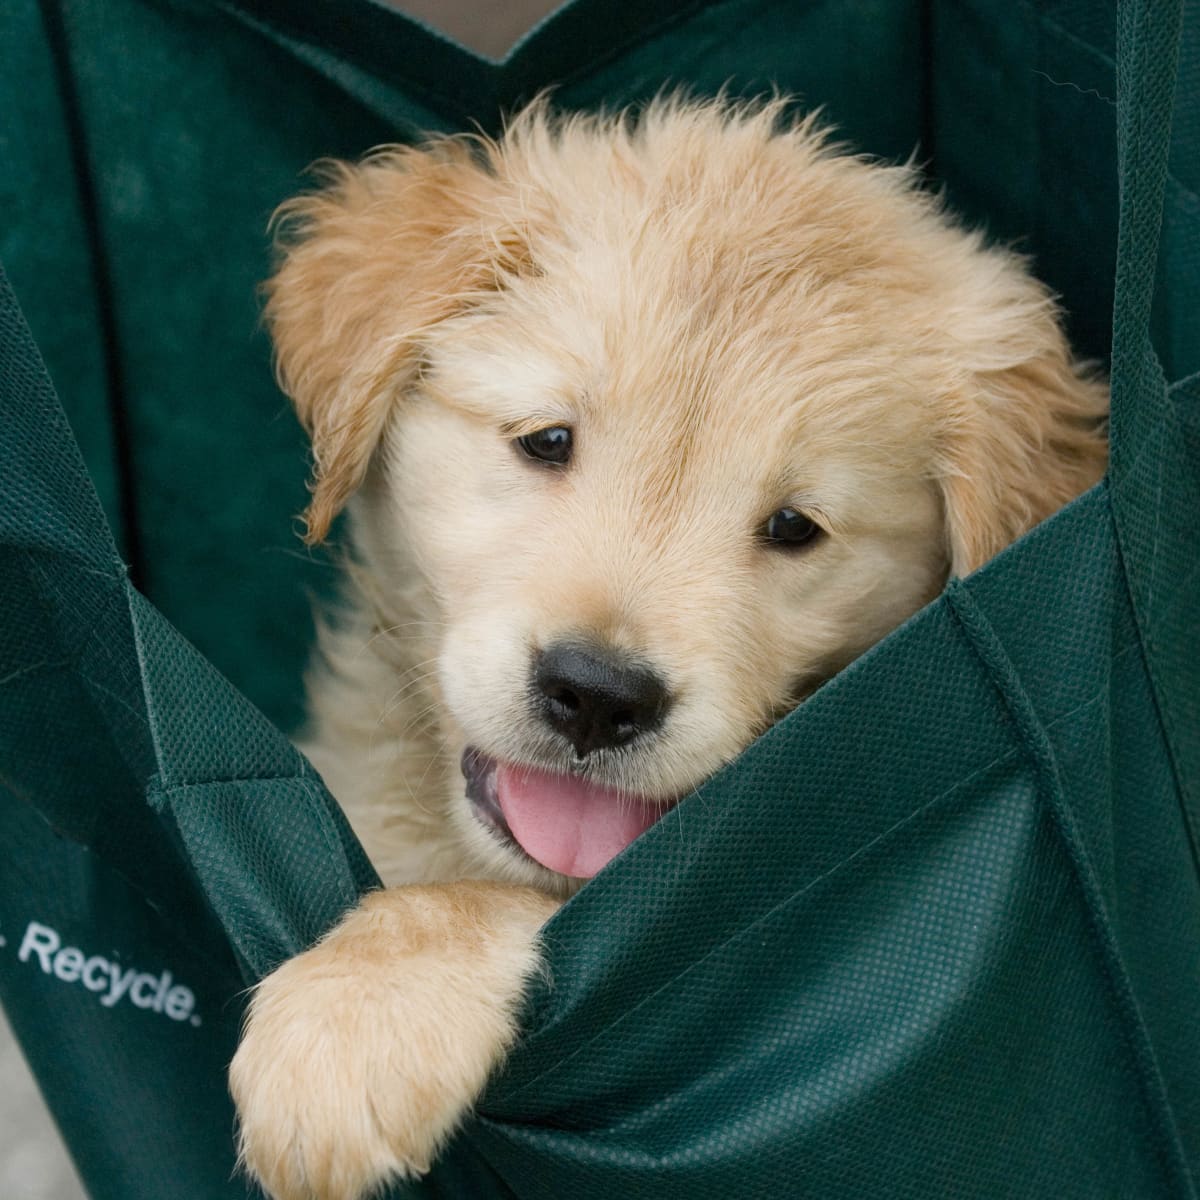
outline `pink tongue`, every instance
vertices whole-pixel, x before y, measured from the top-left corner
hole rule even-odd
[[[527,767],[498,763],[496,773],[497,799],[511,833],[529,855],[552,871],[579,878],[590,878],[657,820],[663,810],[635,797],[571,776],[553,774]]]

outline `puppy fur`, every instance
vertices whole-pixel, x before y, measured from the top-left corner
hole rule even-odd
[[[1071,358],[1052,298],[1017,255],[952,222],[909,167],[883,166],[840,152],[811,119],[790,123],[783,101],[751,106],[662,99],[637,116],[555,116],[538,103],[514,120],[502,140],[457,139],[379,150],[357,165],[327,165],[322,187],[281,210],[282,257],[266,305],[282,382],[311,436],[314,462],[306,540],[318,543],[349,504],[344,604],[324,626],[309,683],[311,721],[305,745],[388,883],[321,943],[260,985],[231,1075],[246,1164],[275,1197],[351,1200],[390,1177],[423,1171],[515,1037],[513,1012],[538,961],[537,926],[580,882],[545,869],[480,821],[466,796],[458,759],[468,746],[504,761],[577,774],[664,806],[684,795],[811,691],[925,603],[1102,476],[1107,386]],[[670,689],[671,709],[653,735],[578,760],[529,703],[530,657],[562,640],[598,643],[652,665]],[[529,461],[516,440],[554,425],[573,430],[573,459],[560,469]],[[762,536],[766,520],[783,507],[808,514],[821,532],[804,546],[785,550]]]

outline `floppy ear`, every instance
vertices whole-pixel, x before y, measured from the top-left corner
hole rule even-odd
[[[948,421],[941,431],[940,481],[945,505],[951,575],[968,575],[1029,529],[1100,479],[1107,463],[1108,385],[1071,357],[1052,299],[1012,256],[994,251],[987,256],[993,266],[973,299],[946,327],[959,347],[967,351],[969,365],[959,381]]]
[[[335,517],[362,481],[395,400],[417,371],[422,333],[467,305],[474,296],[497,289],[506,272],[518,272],[529,254],[519,228],[500,225],[495,197],[501,185],[488,165],[487,147],[477,156],[465,140],[446,140],[421,148],[387,147],[356,165],[324,164],[322,189],[286,202],[275,216],[282,261],[266,286],[265,320],[274,340],[278,378],[311,438],[313,465],[304,541],[321,542]]]

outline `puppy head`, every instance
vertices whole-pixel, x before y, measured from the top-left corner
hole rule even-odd
[[[875,166],[833,151],[810,122],[784,127],[778,105],[752,109],[664,102],[637,120],[549,117],[542,107],[523,115],[500,143],[389,151],[336,173],[325,190],[290,206],[298,231],[272,284],[268,310],[283,379],[313,437],[315,470],[308,531],[316,539],[375,464],[357,513],[356,537],[371,569],[398,595],[420,579],[418,606],[441,632],[434,650],[445,737],[464,757],[466,778],[449,797],[451,815],[483,855],[529,879],[590,875],[669,803],[731,758],[778,716],[939,592],[949,572],[966,574],[1101,475],[1106,391],[1073,366],[1048,295],[1015,257],[952,225],[906,169]]]

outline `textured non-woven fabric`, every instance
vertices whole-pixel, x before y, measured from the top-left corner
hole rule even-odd
[[[246,1196],[234,1167],[225,1077],[247,984],[318,936],[376,878],[319,779],[279,731],[297,717],[309,593],[324,588],[329,569],[290,548],[290,515],[302,503],[303,443],[272,381],[253,291],[267,269],[264,223],[309,161],[434,129],[498,128],[502,113],[551,83],[564,107],[626,104],[673,83],[752,94],[774,85],[817,105],[863,150],[894,157],[917,151],[959,210],[1021,244],[1063,298],[1075,343],[1113,368],[1113,461],[1106,480],[943,596],[824,687],[588,884],[547,926],[550,981],[530,998],[525,1037],[430,1176],[396,1195],[524,1198],[699,1197],[1195,1198],[1200,1160],[1200,261],[1200,11],[1176,0],[932,0],[646,0],[624,5],[574,0],[496,64],[482,60],[373,0],[115,0],[107,4],[15,2],[0,17],[0,250],[13,284],[0,298],[0,996],[91,1193],[102,1200]]]

